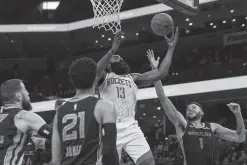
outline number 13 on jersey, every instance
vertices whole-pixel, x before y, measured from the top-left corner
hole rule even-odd
[[[125,88],[121,87],[116,87],[117,89],[117,97],[120,98],[125,98]]]
[[[85,126],[85,112],[79,112],[78,114],[74,113],[68,114],[63,117],[62,122],[63,124],[67,124],[68,125],[64,126],[62,133],[63,137],[63,141],[76,140],[78,138],[78,134],[79,134],[79,138],[84,138],[85,136],[85,130],[84,132]],[[78,120],[79,118],[79,133],[77,128],[75,128],[77,124]]]

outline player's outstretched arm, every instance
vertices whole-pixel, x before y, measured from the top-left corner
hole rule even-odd
[[[121,37],[123,34],[123,32],[119,31],[115,36],[112,44],[112,48],[103,56],[97,64],[97,76],[99,80],[102,76],[106,67],[109,63],[111,58],[118,50],[121,43]]]
[[[62,160],[61,142],[60,140],[61,140],[58,132],[57,125],[57,114],[56,114],[53,121],[53,127],[52,142],[52,156],[51,165],[60,165],[60,164]]]
[[[15,124],[19,130],[23,132],[23,133],[27,133],[36,132],[43,137],[48,138],[46,139],[51,139],[52,134],[52,130],[51,126],[50,126],[38,115],[32,112],[23,110],[16,115],[14,121],[15,119]]]
[[[155,83],[155,87],[156,93],[161,104],[167,116],[172,123],[176,126],[183,126],[181,127],[186,128],[187,124],[187,122],[182,114],[178,111],[177,110],[173,104],[167,96],[165,95],[161,81],[159,81]]]
[[[178,111],[177,110],[170,100],[171,99],[168,99],[164,92],[162,84],[160,80],[154,83],[155,87],[156,93],[161,104],[162,104],[163,108],[164,109],[166,114],[171,122],[176,126],[182,126],[185,128],[187,124],[187,122],[182,114]],[[160,60],[159,56],[156,61],[154,55],[154,54],[150,49],[149,52],[147,54],[148,59],[152,68],[152,70],[157,70],[157,68],[159,64],[159,58]]]
[[[119,160],[117,152],[116,143],[117,132],[116,127],[116,112],[115,108],[113,104],[107,101],[103,100],[99,100],[96,106],[95,115],[97,120],[103,127],[103,158],[102,160],[105,165],[111,164],[112,165],[119,165]]]
[[[217,137],[221,138],[222,139],[235,142],[240,143],[245,141],[245,126],[241,112],[241,109],[239,104],[233,103],[229,103],[231,104],[227,104],[227,105],[233,113],[235,116],[237,123],[237,130],[232,130],[224,127],[220,125],[215,123],[211,123],[211,126]]]
[[[177,28],[175,34],[173,32],[172,35],[171,39],[167,39],[169,38],[165,37],[168,45],[168,49],[167,53],[165,57],[162,61],[160,66],[158,70],[154,70],[141,74],[135,74],[137,73],[131,74],[134,80],[138,86],[148,86],[159,80],[163,79],[168,73],[171,63],[174,52],[178,39],[179,34],[178,32],[178,28]],[[148,50],[147,54],[149,53],[153,53],[153,51],[152,50]],[[150,51],[152,52],[149,52]]]

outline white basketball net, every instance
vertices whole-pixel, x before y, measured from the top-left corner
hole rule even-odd
[[[124,0],[90,0],[93,6],[94,16],[94,26],[92,27],[96,27],[96,25],[99,29],[103,27],[106,31],[110,31],[111,30],[115,35],[117,32],[117,31],[121,30],[121,23],[120,19],[119,14],[122,4]]]

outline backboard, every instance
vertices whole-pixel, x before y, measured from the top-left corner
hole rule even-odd
[[[163,3],[175,9],[176,10],[181,12],[187,15],[196,15],[198,13],[199,5],[199,0],[157,0],[158,2]]]

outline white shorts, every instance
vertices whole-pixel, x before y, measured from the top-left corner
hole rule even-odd
[[[138,125],[138,123],[136,122],[126,128],[118,129],[117,136],[117,148],[119,156],[119,159],[121,159],[121,153],[123,148],[133,160],[136,163],[139,158],[150,150],[149,144],[147,143],[146,138],[145,138],[143,133]]]

